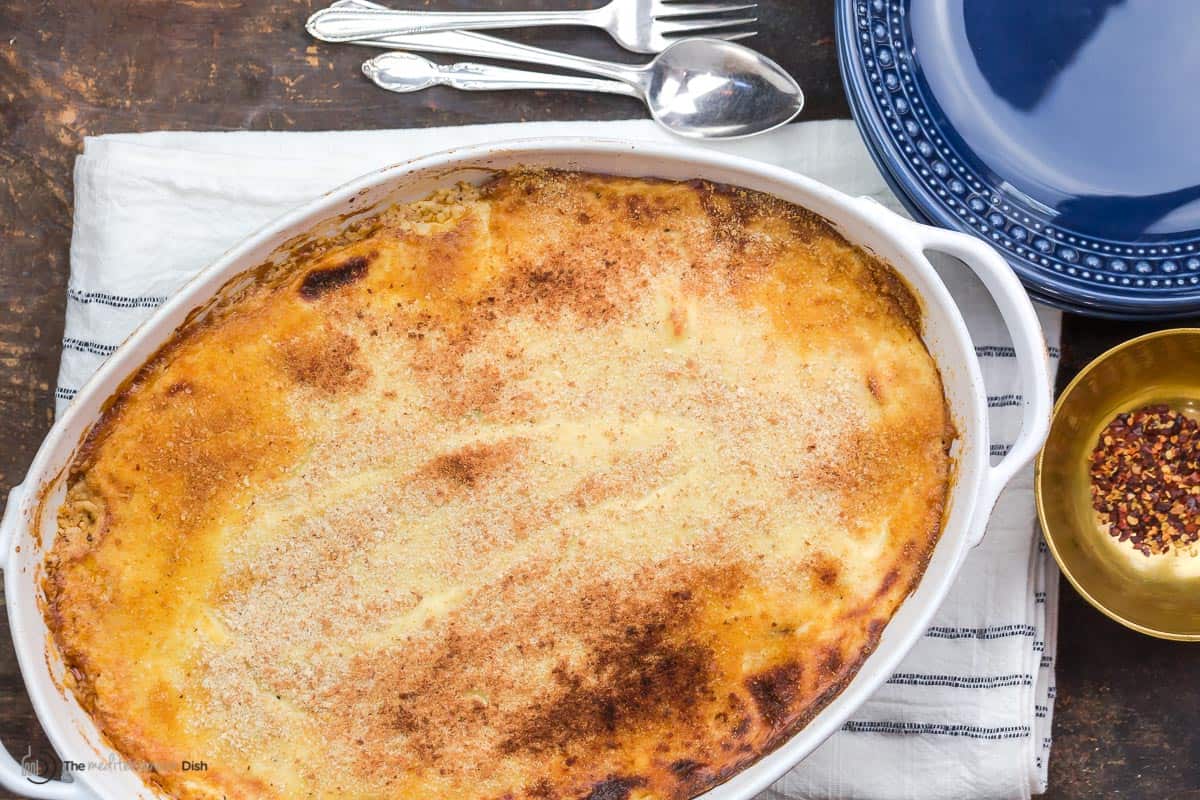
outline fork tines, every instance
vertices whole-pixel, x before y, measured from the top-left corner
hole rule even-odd
[[[749,11],[758,7],[756,2],[747,3],[725,0],[716,0],[712,2],[688,2],[684,0],[652,0],[652,10],[655,32],[667,38],[696,35],[727,40],[744,39],[756,35],[755,30],[727,30],[733,28],[744,28],[756,22],[758,18],[753,16],[735,17],[721,16],[737,12]]]

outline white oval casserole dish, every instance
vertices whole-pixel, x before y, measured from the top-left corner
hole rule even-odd
[[[924,341],[940,370],[958,437],[953,453],[956,464],[942,535],[920,583],[887,626],[877,647],[845,690],[789,741],[703,796],[707,800],[744,800],[756,795],[830,736],[887,678],[923,631],[947,592],[967,551],[981,539],[992,507],[1005,484],[1039,449],[1047,431],[1051,397],[1043,337],[1030,301],[1005,261],[985,243],[969,236],[913,223],[864,198],[853,198],[782,168],[708,151],[674,145],[569,139],[522,140],[449,151],[391,166],[358,179],[281,218],[224,255],[154,313],[98,370],[47,435],[24,481],[11,492],[0,529],[0,556],[11,633],[20,667],[39,720],[59,755],[76,762],[103,761],[117,756],[72,696],[60,688],[63,667],[40,611],[41,560],[54,539],[65,471],[84,435],[100,415],[107,399],[194,313],[200,313],[218,296],[252,277],[257,266],[284,256],[300,236],[325,237],[386,204],[420,199],[434,190],[464,180],[479,182],[493,171],[522,165],[679,180],[699,178],[768,193],[823,215],[850,241],[875,253],[902,275],[920,302],[924,316]],[[924,252],[939,251],[961,259],[979,276],[999,307],[1016,349],[1024,405],[1022,431],[1005,459],[990,467],[986,391],[971,341],[960,312]],[[21,765],[0,747],[0,785],[27,797],[119,800],[159,796],[132,771],[113,769],[72,772],[69,781],[36,782],[23,775]]]

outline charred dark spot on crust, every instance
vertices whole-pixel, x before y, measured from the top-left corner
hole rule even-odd
[[[829,587],[833,587],[837,582],[840,575],[840,565],[835,561],[823,556],[817,558],[813,566],[813,572],[817,580],[822,586]]]
[[[705,764],[689,759],[680,759],[671,763],[669,767],[672,773],[681,780],[685,780],[691,777],[697,771],[703,768]]]
[[[728,184],[717,183],[701,179],[693,179],[685,182],[685,185],[693,189],[703,196],[715,197],[735,198],[746,192]]]
[[[623,729],[643,723],[670,723],[693,718],[700,703],[711,696],[710,687],[716,670],[715,657],[710,647],[691,638],[686,631],[693,614],[690,592],[674,592],[663,603],[665,610],[657,617],[613,631],[600,641],[584,667],[572,668],[560,664],[553,672],[556,687],[549,702],[538,704],[501,747],[507,752],[565,749],[573,743],[613,737]]]
[[[650,205],[645,198],[639,195],[633,194],[625,196],[625,209],[628,216],[633,222],[641,222],[648,221],[653,218],[654,212]]]
[[[702,793],[719,781],[720,770],[715,770],[707,764],[686,758],[674,761],[668,767],[677,781],[678,789],[676,793],[669,796],[693,797]]]
[[[317,269],[313,270],[306,274],[299,288],[299,294],[307,300],[314,300],[338,288],[351,284],[365,276],[370,260],[367,256],[353,256],[337,266]]]
[[[802,672],[801,664],[787,663],[772,668],[747,679],[746,687],[754,701],[761,717],[773,727],[785,722],[800,689],[799,684]]]
[[[825,650],[821,660],[821,666],[824,671],[835,674],[840,670],[844,663],[843,657],[840,651],[835,647],[830,647]]]
[[[583,800],[628,800],[633,789],[644,785],[645,781],[641,778],[621,777],[610,777],[595,784],[588,794],[584,796]]]
[[[887,572],[881,582],[881,583],[876,595],[881,596],[887,593],[895,584],[899,577],[899,571],[894,568]]]
[[[186,393],[190,394],[193,390],[193,387],[191,383],[185,380],[179,380],[168,386],[165,392],[167,396],[172,397],[182,393]]]

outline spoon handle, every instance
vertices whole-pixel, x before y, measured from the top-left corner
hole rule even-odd
[[[467,62],[456,63],[448,66],[433,65],[423,59],[422,71],[414,72],[412,59],[420,58],[401,52],[395,52],[374,57],[362,65],[363,73],[379,86],[390,91],[409,92],[440,84],[467,91],[549,89],[601,92],[630,96],[639,96],[637,90],[625,83],[584,77],[542,73]],[[427,72],[432,67],[433,75]]]
[[[644,80],[644,65],[615,63],[548,50],[487,35],[464,31],[447,31],[421,34],[392,34],[351,40],[355,43],[388,49],[457,54],[467,56],[537,64],[586,73],[627,83],[641,90]],[[341,0],[333,4],[330,8],[381,8],[365,0]]]

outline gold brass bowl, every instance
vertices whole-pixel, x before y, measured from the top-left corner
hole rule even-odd
[[[1038,512],[1048,545],[1065,576],[1087,601],[1111,618],[1132,629],[1160,638],[1200,642],[1200,547],[1194,548],[1196,554],[1180,553],[1147,556],[1106,533],[1091,506],[1088,460],[1103,429],[1117,414],[1153,404],[1164,404],[1200,420],[1200,328],[1182,328],[1156,332],[1127,341],[1095,359],[1067,386],[1055,406],[1050,433],[1036,464],[1035,487]]]

